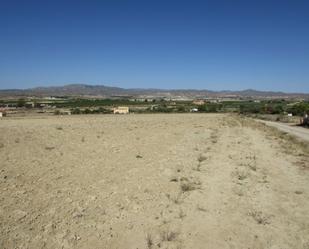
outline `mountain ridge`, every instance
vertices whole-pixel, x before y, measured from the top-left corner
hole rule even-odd
[[[174,97],[178,96],[194,98],[211,97],[226,97],[230,96],[245,97],[274,97],[297,98],[295,97],[304,98],[309,98],[309,93],[290,93],[279,91],[261,91],[253,89],[247,89],[235,91],[231,90],[226,90],[216,91],[204,89],[167,89],[145,88],[122,88],[113,86],[82,84],[69,84],[61,86],[54,86],[38,87],[23,89],[4,89],[0,90],[0,97],[28,97],[33,96],[37,97],[56,96],[90,96],[97,97],[130,96],[136,97],[145,96],[152,96],[156,97],[160,96],[165,97]]]

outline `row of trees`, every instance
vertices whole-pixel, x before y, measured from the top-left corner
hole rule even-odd
[[[294,115],[302,116],[306,113],[309,113],[309,102],[302,102],[294,104],[290,104],[286,102],[282,102],[278,101],[270,102],[272,101],[259,103],[255,102],[250,101],[246,102],[232,102],[212,103],[208,103],[204,105],[197,107],[199,112],[213,113],[220,112],[229,112],[232,110],[239,113],[244,114],[276,114],[291,113]]]
[[[197,107],[199,112],[209,113],[228,112],[235,112],[243,114],[278,114],[291,113],[294,115],[302,116],[306,113],[309,113],[309,102],[302,102],[294,104],[290,104],[284,101],[272,101],[256,102],[250,101],[244,102],[236,101],[234,102],[208,103]],[[169,113],[173,112],[180,113],[189,112],[194,106],[187,104],[178,104],[174,106],[168,106],[167,104],[163,104],[152,108],[148,108],[146,112],[154,112]]]
[[[294,115],[301,116],[305,114],[305,113],[309,113],[309,103],[307,102],[303,102],[291,105],[279,103],[262,103],[256,104],[258,103],[245,104],[241,104],[239,108],[239,112],[245,114],[249,113],[250,114],[276,114],[291,113]]]
[[[82,110],[78,108],[71,109],[71,114],[107,114],[111,113],[111,110],[103,108],[104,107],[100,107],[96,109],[91,109],[87,108]]]

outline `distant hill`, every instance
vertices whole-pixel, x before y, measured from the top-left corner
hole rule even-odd
[[[0,98],[17,97],[32,97],[60,96],[83,97],[87,96],[96,97],[101,97],[105,98],[118,96],[119,97],[159,97],[182,98],[188,98],[223,97],[264,98],[302,98],[309,99],[309,93],[287,93],[281,92],[259,91],[251,89],[240,91],[228,91],[230,90],[222,91],[199,90],[193,89],[172,89],[168,90],[164,89],[129,89],[99,85],[73,84],[69,84],[71,85],[46,87],[40,87],[25,89],[12,89],[0,90]]]

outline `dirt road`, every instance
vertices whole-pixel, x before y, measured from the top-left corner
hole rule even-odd
[[[271,129],[260,123],[242,119],[236,116],[187,114],[179,115],[169,114],[165,115],[89,116],[53,117],[38,119],[9,119],[0,121],[0,154],[1,158],[0,179],[1,196],[0,201],[0,248],[58,248],[125,249],[164,248],[193,249],[217,248],[254,249],[267,248],[272,249],[309,248],[309,175],[308,154],[295,144],[291,144],[273,134]]]
[[[268,121],[262,121],[258,120],[261,122],[265,123],[265,124],[270,126],[275,127],[284,132],[286,132],[299,138],[308,142],[309,142],[309,129],[297,126],[294,124],[284,123]]]

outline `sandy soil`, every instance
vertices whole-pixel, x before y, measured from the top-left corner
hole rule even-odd
[[[309,177],[308,152],[304,147],[289,141],[263,124],[231,115],[169,114],[170,115],[84,116],[9,119],[0,120],[0,154],[1,158],[0,175],[0,248],[56,248],[127,249],[162,248],[195,249],[215,248],[256,249],[267,248],[276,249],[309,249]]]

